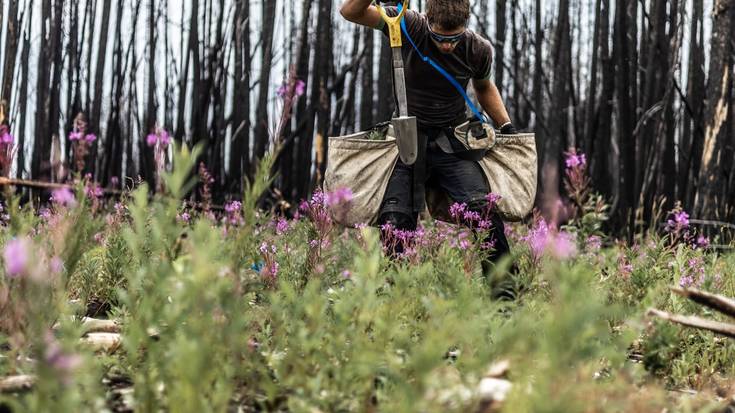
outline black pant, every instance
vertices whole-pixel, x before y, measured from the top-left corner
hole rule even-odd
[[[483,172],[477,161],[462,159],[455,154],[445,152],[432,142],[441,130],[423,128],[419,130],[419,141],[429,142],[425,149],[421,149],[417,162],[413,165],[407,165],[399,159],[390,178],[381,207],[379,219],[380,224],[390,223],[394,228],[405,230],[415,230],[419,213],[424,207],[423,189],[416,191],[416,185],[424,185],[428,182],[438,185],[450,198],[452,202],[468,204],[468,209],[481,212],[487,204],[485,197],[490,191]],[[502,256],[509,252],[509,246],[504,231],[504,225],[497,213],[491,214],[492,228],[486,241],[494,243],[494,250],[490,256],[490,261],[496,261]],[[425,169],[423,179],[415,177],[415,172]],[[395,253],[402,253],[402,246],[397,244]]]

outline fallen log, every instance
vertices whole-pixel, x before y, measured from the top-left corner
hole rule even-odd
[[[36,377],[32,375],[17,375],[3,378],[0,378],[0,393],[15,393],[27,391],[31,389],[35,383]]]
[[[685,326],[709,331],[732,338],[735,338],[735,325],[721,322],[713,321],[698,317],[673,314],[655,309],[648,309],[647,315],[653,316]]]
[[[81,319],[82,329],[82,335],[99,332],[110,333],[121,333],[121,325],[117,320],[97,319],[89,317],[84,317]],[[53,327],[54,330],[58,330],[61,324],[57,323]]]
[[[110,354],[115,352],[121,344],[121,338],[120,334],[114,333],[90,333],[80,339],[83,343],[88,345],[96,352],[104,352]]]

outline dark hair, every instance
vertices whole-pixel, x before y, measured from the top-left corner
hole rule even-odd
[[[426,7],[426,15],[430,24],[436,25],[445,30],[452,30],[457,28],[466,26],[470,16],[470,7],[469,0],[427,0]]]

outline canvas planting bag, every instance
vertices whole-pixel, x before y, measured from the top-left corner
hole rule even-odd
[[[392,131],[392,127],[386,127],[385,140],[377,140],[367,139],[368,135],[377,131],[366,131],[344,136],[328,138],[328,155],[324,186],[324,192],[332,192],[338,189],[348,188],[352,191],[353,197],[347,212],[341,213],[337,216],[333,214],[333,218],[342,225],[352,227],[358,224],[374,224],[377,219],[378,212],[391,175],[399,155],[397,143]]]
[[[374,140],[366,139],[370,132],[360,132],[355,134],[337,137],[330,137],[328,141],[328,160],[323,191],[328,192],[347,187],[354,193],[349,213],[334,218],[343,225],[350,226],[363,223],[374,224],[390,177],[398,159],[398,148],[391,129],[384,140]],[[502,218],[507,221],[519,221],[530,213],[535,199],[537,183],[537,157],[534,133],[528,133],[505,135],[496,132],[492,143],[483,158],[478,162],[483,171],[491,191],[501,196],[497,209]],[[441,188],[426,186],[427,206],[430,213],[436,219],[449,220],[448,209],[451,201]]]

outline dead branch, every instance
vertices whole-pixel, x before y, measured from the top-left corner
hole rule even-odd
[[[662,319],[689,327],[706,330],[709,331],[732,338],[735,338],[735,325],[713,321],[693,316],[686,316],[669,313],[655,309],[649,309],[647,313],[650,316],[655,316]]]
[[[721,313],[735,318],[735,300],[719,295],[710,293],[695,289],[689,289],[676,287],[672,287],[671,290],[676,294],[689,299],[697,303],[713,309]]]

